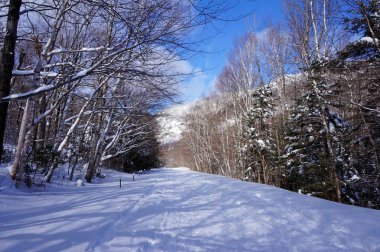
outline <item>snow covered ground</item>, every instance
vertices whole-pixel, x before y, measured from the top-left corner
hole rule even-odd
[[[76,187],[71,184],[53,185],[41,191],[29,193],[9,188],[3,174],[0,178],[0,251],[241,251],[380,251],[380,211],[343,205],[289,192],[269,186],[243,182],[222,177],[194,172],[184,168],[175,169],[155,169],[132,180],[132,175],[113,172],[104,180],[81,187]],[[119,188],[119,178],[122,178],[122,187]]]

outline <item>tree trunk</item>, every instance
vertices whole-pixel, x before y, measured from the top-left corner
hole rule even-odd
[[[91,183],[91,181],[100,162],[102,153],[104,148],[104,142],[112,121],[112,111],[110,116],[109,114],[106,127],[102,132],[100,136],[99,133],[96,133],[96,137],[94,140],[98,139],[97,142],[94,141],[95,146],[94,151],[92,156],[92,160],[90,157],[90,159],[85,179],[89,183]],[[100,123],[102,120],[101,114],[99,117],[99,123],[96,132],[100,132]]]
[[[72,98],[72,94],[69,94],[68,98],[67,99],[63,104],[59,110],[58,108],[59,114],[58,112],[56,123],[55,121],[56,127],[56,132],[55,137],[58,141],[62,138],[64,127],[64,119],[65,119],[68,112],[69,106],[71,104]],[[59,142],[57,142],[56,142],[53,148],[54,153],[53,156],[53,162],[43,180],[50,184],[53,174],[54,170],[58,167],[59,163],[59,159],[63,150],[64,149],[59,148]]]
[[[24,148],[24,145],[27,127],[28,116],[29,104],[29,99],[27,99],[22,119],[21,126],[19,134],[18,142],[14,161],[12,169],[11,174],[12,179],[15,180],[17,176],[19,170],[20,162],[22,156],[22,152]]]
[[[73,177],[75,169],[78,163],[79,155],[77,154],[76,153],[74,163],[72,167],[71,168],[69,175],[69,178],[68,178],[71,182],[73,179]]]
[[[11,84],[12,72],[14,65],[14,59],[15,49],[17,37],[17,28],[20,15],[20,11],[22,0],[10,0],[7,20],[6,35],[4,40],[4,44],[2,50],[2,54],[0,66],[0,99],[9,95],[10,94]],[[4,137],[5,131],[8,106],[8,102],[0,103],[0,162],[3,152]]]
[[[37,147],[38,149],[46,147],[45,146],[46,127],[46,119],[44,119],[38,124],[37,135]],[[39,107],[39,113],[42,114],[45,112],[47,107],[46,94],[43,94],[40,100]]]
[[[101,135],[100,136],[101,119],[101,115],[98,115],[97,122],[94,131],[92,142],[92,147],[90,153],[88,165],[86,174],[85,178],[87,183],[91,183],[92,178],[95,173],[96,166],[97,152],[98,145]]]

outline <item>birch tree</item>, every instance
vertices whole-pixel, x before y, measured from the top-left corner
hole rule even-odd
[[[24,2],[19,8],[22,15],[22,27],[19,31],[24,40],[35,43],[32,63],[13,70],[13,76],[16,81],[34,79],[40,80],[19,90],[13,89],[11,94],[1,98],[2,102],[16,101],[29,98],[39,105],[39,114],[31,122],[27,128],[27,132],[34,132],[39,143],[38,148],[45,148],[46,144],[52,145],[53,161],[44,178],[49,182],[58,164],[58,160],[71,148],[71,143],[77,141],[76,133],[84,133],[81,127],[86,124],[86,130],[96,132],[91,139],[96,147],[92,152],[97,158],[91,162],[86,180],[91,181],[94,168],[102,161],[122,155],[143,145],[145,136],[151,135],[147,125],[139,122],[137,118],[160,106],[174,97],[181,73],[172,68],[181,58],[181,54],[190,49],[191,43],[185,42],[185,36],[194,28],[204,25],[219,16],[230,5],[226,4],[215,5],[212,1],[206,5],[185,1],[181,2],[168,0],[152,1],[109,1],[95,0],[81,1],[75,0],[55,1],[47,0],[34,2]],[[136,95],[140,95],[140,102],[132,102],[133,106],[139,106],[139,110],[123,106],[125,95],[121,90],[128,90],[131,85]],[[77,95],[85,89],[92,95]],[[126,128],[123,132],[115,129],[115,125]],[[72,105],[74,100],[79,102],[79,108]],[[115,91],[119,92],[119,97],[113,97]],[[70,120],[75,112],[79,112],[75,118]],[[144,95],[147,101],[141,102]],[[35,69],[39,69],[37,78]],[[133,111],[139,111],[136,116]],[[102,122],[106,118],[107,123]]]

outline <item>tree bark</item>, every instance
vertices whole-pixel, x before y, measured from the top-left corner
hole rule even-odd
[[[100,114],[99,119],[99,121],[98,126],[96,130],[96,136],[95,141],[97,138],[97,141],[93,143],[95,144],[94,153],[93,151],[92,160],[90,157],[90,159],[87,171],[85,178],[88,183],[91,183],[91,181],[99,165],[104,147],[104,142],[112,121],[112,111],[111,113],[107,119],[107,123],[106,128],[102,131],[101,135],[99,135],[100,131],[100,126],[102,119]]]
[[[14,59],[15,49],[17,37],[17,28],[20,15],[20,11],[22,0],[10,0],[7,20],[6,35],[4,40],[4,44],[2,50],[2,54],[0,66],[0,99],[9,95],[10,94],[11,86],[12,71],[14,66]],[[3,148],[7,114],[8,106],[8,102],[0,103],[0,162],[3,152]]]
[[[45,146],[46,127],[46,120],[45,118],[38,124],[37,133],[37,138],[38,142],[37,143],[37,147],[38,149],[46,147]],[[47,107],[47,105],[46,94],[43,94],[40,100],[39,107],[39,113],[42,114],[46,111]]]
[[[55,121],[56,127],[55,137],[58,141],[62,138],[64,127],[64,121],[68,112],[69,107],[72,101],[72,94],[69,94],[67,100],[62,104],[61,109],[57,109],[59,110],[59,114],[57,116],[56,123]],[[54,153],[53,158],[53,162],[43,180],[50,184],[53,174],[54,170],[58,167],[59,163],[59,159],[63,150],[59,148],[59,142],[56,142],[53,148]]]
[[[28,115],[29,105],[29,99],[27,99],[22,119],[21,126],[19,134],[18,142],[14,161],[12,169],[11,174],[10,173],[12,179],[15,180],[19,171],[20,161],[22,156],[22,152],[24,148],[25,139],[27,128]]]

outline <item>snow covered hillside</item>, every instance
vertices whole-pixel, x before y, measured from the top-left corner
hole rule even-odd
[[[243,182],[222,177],[194,172],[184,168],[175,169],[155,169],[132,180],[132,175],[122,174],[112,171],[106,179],[81,187],[76,187],[64,184],[50,186],[44,191],[28,193],[14,190],[5,185],[6,176],[1,177],[0,188],[0,251],[380,251],[380,211],[343,205],[286,191],[266,185]],[[118,186],[121,177],[123,187]]]
[[[176,142],[180,140],[182,133],[185,129],[184,120],[186,115],[194,104],[195,103],[189,103],[187,104],[181,104],[173,106],[165,110],[158,119],[158,121],[160,128],[160,133],[158,139],[161,144],[168,144]]]

